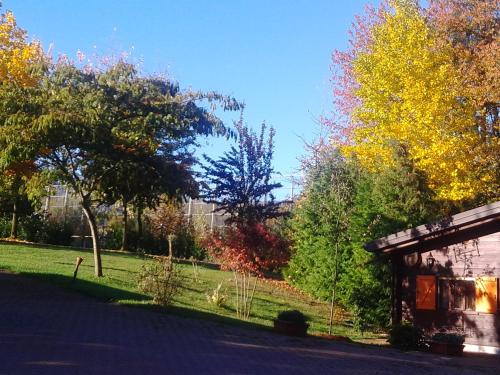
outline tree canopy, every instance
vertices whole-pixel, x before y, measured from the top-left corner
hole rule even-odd
[[[493,60],[497,54],[498,34],[499,29],[498,12],[491,11],[498,1],[471,2],[466,13],[473,19],[461,24],[463,1],[436,1],[430,10],[420,8],[414,1],[391,1],[377,9],[370,9],[365,16],[358,19],[352,34],[350,51],[334,53],[334,92],[336,103],[344,116],[344,121],[326,121],[336,130],[336,140],[341,143],[344,154],[355,156],[365,168],[375,172],[394,167],[394,161],[398,153],[404,152],[416,167],[426,174],[429,185],[441,200],[462,201],[478,198],[484,200],[496,199],[500,190],[498,170],[500,150],[500,138],[498,134],[498,97],[495,76],[499,72]]]
[[[38,87],[26,91],[30,111],[21,114],[11,111],[5,122],[1,140],[4,144],[9,145],[4,162],[33,157],[39,166],[52,172],[60,182],[68,185],[78,197],[91,227],[95,252],[96,274],[101,275],[94,205],[140,194],[145,199],[153,199],[146,189],[141,192],[132,189],[124,182],[128,177],[151,178],[149,191],[171,193],[181,189],[187,194],[193,190],[185,186],[192,184],[190,153],[187,149],[199,135],[221,135],[229,133],[222,122],[211,112],[197,104],[204,100],[213,104],[220,103],[224,110],[237,110],[241,106],[234,99],[214,93],[181,92],[177,85],[159,78],[140,76],[132,64],[119,62],[103,70],[84,70],[67,63],[59,63],[49,69]],[[127,175],[127,169],[133,167],[134,171]]]
[[[31,86],[35,85],[38,79],[36,72],[36,65],[45,60],[44,55],[40,45],[37,41],[28,42],[26,31],[18,27],[16,20],[12,12],[8,11],[0,15],[0,44],[1,48],[0,57],[0,80],[3,84],[6,81],[25,86]]]
[[[262,124],[259,135],[251,131],[241,118],[235,125],[238,138],[238,148],[232,146],[229,152],[225,152],[223,156],[217,160],[204,156],[207,163],[203,165],[205,182],[202,195],[207,202],[219,204],[217,210],[229,214],[229,222],[263,222],[268,219],[280,216],[279,203],[276,202],[272,191],[282,186],[281,184],[272,182],[273,169],[271,164],[273,153],[273,139],[275,132],[272,127],[266,140],[266,125]]]

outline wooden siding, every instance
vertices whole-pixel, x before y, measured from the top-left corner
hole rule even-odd
[[[486,276],[500,278],[500,232],[498,232],[444,247],[431,249],[421,253],[421,260],[415,264],[407,261],[410,265],[405,265],[404,256],[399,256],[397,276],[398,291],[400,298],[395,299],[401,301],[400,316],[405,320],[412,321],[429,333],[442,329],[457,330],[466,332],[466,343],[470,344],[494,346],[500,347],[500,316],[498,307],[496,313],[482,313],[474,311],[444,310],[440,308],[437,297],[437,309],[432,311],[416,309],[416,275],[433,275],[439,278],[459,278],[472,279]],[[440,292],[438,287],[438,296]]]

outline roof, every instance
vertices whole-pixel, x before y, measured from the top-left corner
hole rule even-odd
[[[500,201],[492,203],[445,218],[433,223],[426,224],[410,229],[398,232],[365,244],[364,247],[367,251],[389,254],[394,253],[409,253],[415,251],[424,251],[446,246],[500,231]]]

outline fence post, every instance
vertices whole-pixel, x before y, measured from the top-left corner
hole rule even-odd
[[[192,223],[191,222],[192,210],[192,199],[190,196],[188,206],[188,224]]]
[[[65,192],[64,196],[63,205],[63,220],[66,225],[67,219],[67,210],[68,192],[68,186],[66,185],[64,185]]]
[[[213,203],[212,206],[211,218],[210,231],[213,232],[214,220],[215,214],[214,210],[215,212],[215,203]]]
[[[47,193],[45,201],[44,214],[47,215],[49,210],[50,204],[50,189],[51,188],[47,187]]]

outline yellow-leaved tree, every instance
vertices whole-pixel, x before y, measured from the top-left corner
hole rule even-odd
[[[39,176],[33,177],[37,170],[34,160],[20,153],[11,153],[11,149],[16,140],[20,140],[19,133],[26,130],[23,125],[14,125],[7,119],[14,117],[22,123],[28,122],[29,115],[26,100],[29,95],[28,90],[36,86],[41,76],[41,63],[46,59],[39,43],[35,41],[29,43],[26,31],[18,27],[14,15],[8,11],[0,15],[0,198],[4,211],[12,213],[11,237],[16,237],[21,203],[29,199],[35,201],[33,193],[38,196],[40,191],[44,191],[42,183],[35,186]]]
[[[371,14],[376,18],[353,34],[354,38],[361,39],[361,43],[354,41],[350,53],[343,55],[344,84],[350,86],[340,91],[352,103],[344,106],[350,109],[348,115],[350,121],[342,149],[345,154],[356,156],[363,166],[374,172],[395,166],[395,152],[409,158],[415,167],[426,174],[429,185],[436,193],[438,199],[457,201],[476,199],[480,196],[487,200],[499,195],[498,169],[492,166],[499,161],[500,145],[498,137],[483,137],[477,126],[474,103],[467,99],[456,63],[453,46],[439,38],[427,21],[424,12],[415,1],[393,1]]]
[[[6,81],[26,86],[31,86],[37,83],[37,77],[33,70],[34,66],[38,63],[42,61],[44,57],[42,49],[39,43],[35,41],[31,42],[27,42],[27,35],[26,31],[18,27],[14,16],[12,12],[8,11],[0,15],[0,81],[4,82]]]

